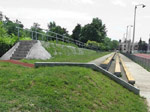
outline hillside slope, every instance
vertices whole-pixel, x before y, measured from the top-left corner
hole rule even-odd
[[[23,111],[42,112],[40,111],[49,112],[71,112],[69,111],[76,112],[89,112],[93,111],[93,112],[97,111],[102,112],[146,112],[147,108],[145,104],[143,99],[129,91],[107,77],[100,73],[87,68],[77,67],[47,67],[35,69],[33,68],[27,68],[15,65],[8,63],[0,62],[0,103],[0,111]]]
[[[111,53],[109,52],[96,52],[96,51],[83,48],[80,48],[76,46],[68,44],[69,43],[57,44],[52,41],[53,42],[41,42],[43,46],[47,51],[51,54],[52,58],[48,60],[21,60],[24,62],[33,63],[39,61],[57,62],[88,62],[105,55]]]

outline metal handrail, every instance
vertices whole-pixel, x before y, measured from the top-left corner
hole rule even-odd
[[[38,34],[42,36],[42,39],[43,41],[44,39],[43,35],[44,36],[46,36],[46,38],[45,39],[48,40],[50,39],[48,38],[52,39],[56,39],[56,44],[58,41],[59,40],[64,42],[73,43],[78,46],[81,47],[91,49],[96,48],[94,46],[90,45],[87,46],[86,43],[84,43],[78,40],[73,39],[63,35],[59,34],[55,32],[44,29],[41,30],[44,31],[42,30],[47,31],[45,33],[41,33],[36,31],[33,31],[29,29],[24,29],[19,27],[15,27],[18,29],[18,41],[20,38],[20,30],[25,30],[31,32],[32,34],[31,38],[34,39],[34,36],[36,40],[38,40],[38,36],[37,38]],[[47,34],[47,32],[49,32],[53,34],[54,34],[54,36]],[[57,37],[59,36],[63,38],[61,38]],[[34,35],[35,32],[35,37]]]

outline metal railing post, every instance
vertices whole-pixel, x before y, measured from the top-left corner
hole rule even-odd
[[[43,40],[43,34],[41,34],[42,36],[42,42]]]
[[[56,43],[58,43],[59,40],[65,42],[69,43],[73,43],[78,46],[81,47],[87,48],[88,49],[92,49],[92,46],[91,45],[87,46],[86,43],[84,43],[80,41],[73,39],[69,37],[67,37],[63,35],[50,31],[44,30],[46,31],[48,31],[43,34],[39,32],[33,31],[29,29],[27,29],[30,33],[31,31],[31,37],[34,41],[35,38],[37,40],[41,38],[38,38],[38,35],[41,35],[42,36],[41,39],[47,41],[48,41],[50,36],[50,39],[54,40],[53,39],[53,38],[56,39]],[[18,42],[20,38],[19,39],[20,35],[20,29],[25,30],[23,28],[17,27],[18,31]],[[53,35],[55,36],[53,36],[46,34],[49,32]]]
[[[37,39],[37,31],[36,33],[36,41]]]
[[[20,32],[19,27],[17,27],[18,31],[18,42],[20,39],[20,33],[19,35]]]
[[[33,39],[33,30],[32,32],[32,41]]]
[[[58,43],[57,33],[56,36],[56,43]]]

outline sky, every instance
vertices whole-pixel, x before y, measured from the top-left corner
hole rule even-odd
[[[47,28],[47,24],[50,22],[55,21],[57,25],[59,25],[65,28],[69,31],[70,34],[72,34],[72,31],[77,24],[81,24],[83,26],[86,24],[91,23],[93,18],[97,17],[103,21],[103,24],[105,24],[107,29],[107,36],[111,38],[114,40],[124,39],[128,24],[129,25],[133,25],[134,15],[134,9],[135,5],[141,4],[141,3],[146,5],[145,9],[139,6],[137,9],[136,25],[135,36],[135,41],[139,41],[140,37],[141,39],[147,42],[150,37],[150,0],[0,0],[0,11],[9,18],[14,21],[17,19],[23,23],[25,27],[26,28],[30,28],[33,24],[35,22],[39,23],[41,26],[41,28]],[[128,27],[128,33],[127,38],[132,40],[132,36],[133,28]]]

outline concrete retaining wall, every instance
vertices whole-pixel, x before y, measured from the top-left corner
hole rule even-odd
[[[140,90],[132,85],[119,78],[106,70],[96,65],[91,63],[92,64],[79,63],[75,63],[61,62],[36,62],[35,65],[36,68],[41,67],[46,67],[50,66],[48,67],[57,66],[78,66],[83,67],[90,68],[94,70],[98,71],[109,77],[109,78],[113,80],[119,84],[126,88],[134,93],[139,95]]]
[[[17,42],[14,46],[3,55],[0,59],[3,60],[11,60],[9,59],[13,56],[12,55],[18,47],[20,43],[21,42]]]

